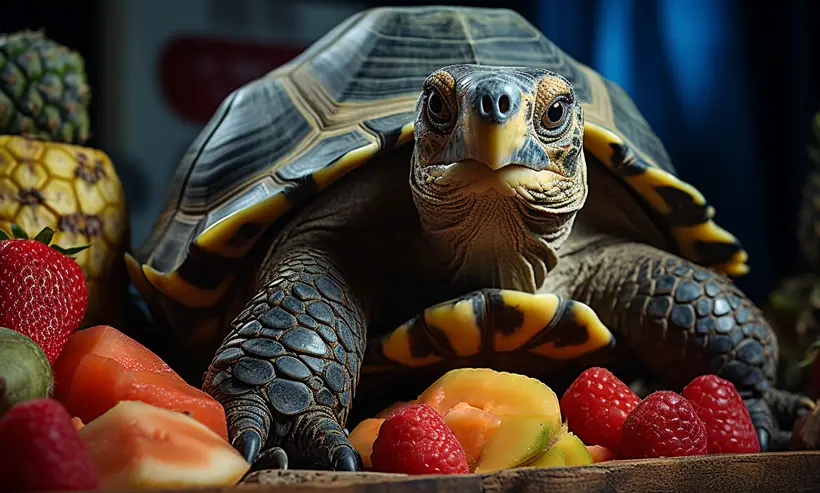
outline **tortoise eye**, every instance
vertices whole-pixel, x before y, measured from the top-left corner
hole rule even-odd
[[[445,130],[452,121],[453,115],[450,109],[441,96],[436,90],[431,90],[427,98],[426,111],[428,118],[433,125],[440,130]]]
[[[564,97],[558,97],[549,104],[541,119],[541,123],[544,128],[548,130],[554,130],[562,126],[570,112],[569,103]]]

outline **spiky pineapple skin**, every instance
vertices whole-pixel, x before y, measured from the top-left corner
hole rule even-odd
[[[123,188],[115,169],[107,155],[97,149],[10,135],[0,135],[0,228],[10,232],[11,222],[21,226],[29,236],[33,237],[46,226],[56,231],[52,242],[64,248],[91,244],[90,248],[82,251],[75,257],[87,281],[88,305],[82,327],[100,324],[120,325],[124,315],[128,283],[124,260],[124,253],[129,241],[127,208]]]
[[[47,38],[42,32],[25,31],[0,36],[0,134],[12,134],[35,137],[44,140],[74,144],[84,144],[90,136],[90,125],[88,112],[91,96],[85,71],[85,62],[81,55]]]

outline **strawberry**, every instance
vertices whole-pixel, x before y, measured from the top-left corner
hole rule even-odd
[[[384,472],[411,474],[465,474],[469,472],[465,452],[452,431],[445,423],[442,417],[432,408],[425,404],[412,404],[399,407],[390,413],[380,427],[378,436],[373,444],[371,458],[374,470]]]
[[[629,415],[623,425],[621,452],[620,458],[648,458],[705,455],[707,451],[707,434],[705,425],[697,415],[691,403],[679,394],[669,391],[658,391],[651,394],[638,405]]]
[[[753,453],[760,452],[758,437],[749,413],[740,395],[732,383],[715,375],[703,375],[696,378],[685,387],[682,394],[692,405],[699,418],[703,421],[706,427],[708,439],[708,453]]]
[[[63,406],[54,399],[36,398],[19,403],[10,409],[0,421],[0,441],[3,445],[3,459],[0,463],[0,490],[18,491],[92,490],[98,487],[99,481],[85,448],[71,421],[71,417]]]
[[[0,325],[27,335],[41,347],[52,365],[70,336],[78,327],[84,317],[88,298],[86,282],[80,267],[70,256],[88,247],[65,249],[50,244],[54,232],[47,227],[34,239],[28,239],[24,231],[16,225],[12,225],[13,239],[0,229]]]
[[[566,419],[569,430],[581,439],[586,445],[599,445],[614,451],[618,451],[621,443],[621,428],[628,415],[640,402],[640,398],[624,383],[607,370],[599,367],[592,367],[581,373],[561,397],[560,406]]]

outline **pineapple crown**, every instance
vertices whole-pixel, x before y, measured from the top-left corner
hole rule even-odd
[[[67,256],[72,257],[91,246],[91,244],[68,248],[64,248],[55,244],[51,244],[55,231],[48,227],[46,227],[36,235],[32,240],[42,243]],[[12,223],[10,227],[12,235],[0,228],[0,241],[15,239],[22,240],[27,240],[31,239],[22,227]]]

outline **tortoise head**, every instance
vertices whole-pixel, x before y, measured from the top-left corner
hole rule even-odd
[[[425,230],[435,243],[459,257],[458,273],[484,285],[533,291],[557,261],[556,250],[569,234],[575,214],[584,204],[587,194],[586,167],[583,151],[583,109],[569,81],[557,74],[543,69],[466,65],[455,65],[438,70],[427,78],[416,107],[415,134],[411,188]],[[488,264],[498,264],[495,272],[484,275]]]

